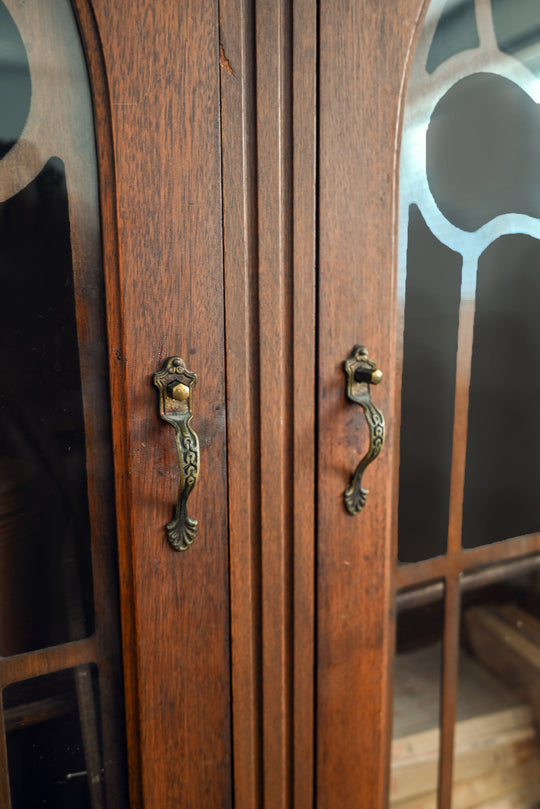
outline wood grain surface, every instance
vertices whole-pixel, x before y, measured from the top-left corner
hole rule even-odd
[[[225,395],[219,96],[219,46],[217,4],[208,0],[189,2],[131,3],[127,15],[125,5],[101,0],[93,4],[108,78],[113,130],[119,265],[106,267],[109,297],[110,343],[119,538],[126,657],[126,702],[131,729],[137,723],[141,755],[136,752],[137,734],[131,740],[132,762],[140,766],[140,782],[132,782],[144,807],[230,806],[232,802],[230,720],[230,669],[225,416]],[[166,541],[164,526],[172,517],[178,484],[178,461],[172,431],[158,419],[156,392],[150,379],[168,356],[179,354],[200,377],[193,396],[193,424],[201,444],[201,474],[190,500],[190,514],[199,520],[198,536],[188,552],[174,552]]]
[[[284,0],[271,4],[261,0],[255,4],[256,22],[256,79],[258,154],[257,167],[258,207],[258,282],[261,439],[261,548],[262,582],[263,795],[264,805],[284,809],[291,804],[292,782],[292,582],[294,504],[292,486],[294,459],[291,449],[293,438],[292,412],[294,383],[293,371],[292,158],[292,109],[291,86],[292,30],[289,3]]]
[[[388,687],[393,640],[390,629],[393,515],[396,507],[396,492],[391,490],[396,461],[395,407],[399,370],[396,366],[396,237],[397,171],[399,152],[399,113],[409,53],[421,7],[419,0],[400,0],[387,6],[373,0],[351,3],[323,1],[320,5],[319,116],[319,390],[318,486],[317,661],[317,741],[316,806],[320,809],[358,807],[378,809],[386,804],[390,696]],[[374,401],[387,418],[387,438],[381,455],[364,475],[369,494],[364,511],[352,518],[343,507],[343,494],[351,474],[367,447],[367,432],[362,411],[346,400],[343,363],[356,343],[364,344],[385,375],[384,380],[373,392]]]
[[[316,9],[313,1],[275,6],[223,0],[220,4],[221,34],[224,226],[227,350],[232,655],[235,798],[240,807],[309,807],[313,799],[314,707],[313,698],[314,632],[314,485],[315,259]]]

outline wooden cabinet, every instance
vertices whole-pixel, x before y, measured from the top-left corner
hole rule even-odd
[[[356,343],[365,343],[386,374],[377,403],[391,421],[396,393],[394,243],[396,145],[401,87],[419,4],[403,2],[384,10],[379,4],[249,3],[238,0],[129,6],[98,1],[93,3],[109,94],[116,216],[105,220],[107,246],[112,243],[109,320],[113,409],[129,738],[140,781],[132,785],[143,806],[341,806],[383,806],[389,724],[387,674],[391,640],[389,620],[395,431],[369,476],[370,504],[356,519],[343,509],[343,492],[368,440],[362,411],[345,401],[343,363]],[[174,554],[167,545],[163,525],[170,518],[177,486],[175,450],[171,434],[158,419],[151,375],[176,353],[200,376],[193,398],[193,423],[201,442],[201,477],[190,499],[190,514],[199,520],[198,536],[189,551]]]
[[[395,274],[396,146],[403,79],[420,3],[407,1],[383,8],[378,4],[252,3],[231,1],[131,7],[94,2],[110,93],[117,201],[120,311],[111,316],[121,347],[112,371],[123,399],[115,418],[120,491],[121,578],[130,586],[124,608],[128,712],[140,733],[142,805],[241,806],[383,806],[389,732],[390,586],[396,433],[391,420],[396,401],[395,348]],[[166,545],[162,525],[169,519],[177,485],[173,440],[158,420],[149,376],[172,354],[180,354],[199,375],[192,420],[201,440],[201,475],[189,507],[200,522],[198,538],[187,552],[174,555]],[[390,421],[389,442],[369,475],[370,506],[355,519],[343,509],[343,492],[365,448],[367,434],[363,412],[346,402],[343,362],[358,342],[365,343],[386,374],[376,401]]]
[[[460,544],[469,385],[466,333],[473,329],[474,307],[460,314],[451,475],[448,544],[431,558],[398,565],[398,494],[405,290],[403,197],[398,180],[408,85],[429,4],[421,0],[293,0],[131,0],[74,0],[92,91],[96,139],[114,478],[91,502],[92,517],[106,500],[115,503],[130,804],[134,809],[236,807],[240,809],[382,809],[387,806],[392,723],[392,686],[397,594],[436,585],[444,595],[441,808],[450,806],[462,575],[486,564],[531,558],[540,548],[535,532],[465,551]],[[192,393],[193,426],[200,441],[200,476],[189,498],[189,514],[198,521],[196,540],[185,552],[172,550],[164,533],[177,499],[179,470],[173,430],[160,420],[153,376],[171,356],[180,356],[199,379]],[[364,344],[383,372],[383,382],[371,393],[388,426],[383,451],[364,474],[369,493],[365,508],[353,517],[344,507],[344,491],[370,440],[364,411],[346,398],[343,363],[355,345]],[[44,666],[49,672],[71,664],[70,643]],[[108,588],[102,588],[97,611],[109,612]],[[83,282],[76,294],[92,296]]]

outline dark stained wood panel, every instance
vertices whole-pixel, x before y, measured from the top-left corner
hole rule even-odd
[[[120,300],[110,299],[113,411],[120,534],[119,539],[124,616],[134,615],[125,640],[136,649],[126,659],[136,672],[126,671],[127,711],[136,711],[140,734],[141,797],[143,806],[231,806],[229,609],[225,434],[224,331],[221,226],[218,18],[216,4],[207,0],[192,2],[131,3],[127,15],[125,5],[99,0],[94,5],[108,76],[113,128],[117,209]],[[180,354],[199,376],[193,399],[193,424],[201,443],[201,474],[190,500],[190,514],[199,520],[198,536],[190,550],[176,554],[165,541],[164,524],[171,519],[178,486],[178,462],[172,431],[157,418],[157,395],[151,384],[151,376],[169,355]],[[108,267],[109,289],[114,291],[116,267]],[[114,400],[114,393],[125,384],[125,398]]]
[[[389,735],[389,661],[393,642],[390,619],[394,516],[397,503],[389,482],[395,479],[396,430],[395,426],[396,373],[396,251],[397,169],[399,149],[399,113],[408,54],[421,5],[417,0],[403,0],[387,5],[371,0],[355,3],[322,1],[320,9],[319,110],[319,440],[317,616],[317,740],[316,805],[319,809],[385,806]],[[369,494],[364,511],[352,518],[345,510],[342,496],[353,470],[367,448],[367,431],[362,410],[346,401],[343,363],[356,343],[363,343],[386,376],[373,392],[374,401],[387,417],[387,440],[380,456],[364,475]]]
[[[293,394],[292,207],[291,9],[287,1],[269,4],[262,0],[255,5],[256,25],[256,49],[258,228],[260,406],[261,418],[261,494],[262,634],[263,798],[264,806],[286,809],[292,805],[292,637],[293,471],[291,406]]]
[[[293,36],[292,77],[293,129],[293,229],[292,233],[293,289],[293,458],[294,540],[293,585],[293,805],[296,809],[312,809],[314,801],[315,716],[314,711],[315,619],[316,445],[316,252],[317,90],[317,41],[318,11],[316,0],[298,0],[293,6],[292,22]]]
[[[103,283],[106,288],[108,339],[105,346],[121,346],[122,336],[119,312],[121,294],[119,272],[113,139],[112,134],[112,119],[108,84],[102,48],[94,14],[89,0],[74,0],[73,4],[81,33],[88,69],[94,116],[95,144],[97,156]],[[118,695],[107,691],[103,700],[103,712],[110,712],[110,701],[115,700],[114,711],[124,711],[126,743],[129,739],[129,760],[128,775],[131,809],[139,809],[142,804],[140,752],[140,740],[137,705],[135,700],[136,682],[135,615],[125,608],[122,614],[122,668],[124,695],[130,694],[130,701],[124,699],[124,706],[117,705]],[[115,559],[115,588],[121,589],[124,603],[134,603],[133,578],[125,573],[129,569],[130,551],[125,545],[109,549]],[[125,378],[116,372],[118,366],[118,353],[108,352],[109,369],[114,371],[109,376],[109,399],[124,413],[126,395]],[[126,477],[116,481],[114,500],[109,490],[101,496],[109,499],[111,508],[120,503],[120,513],[125,514],[130,507]],[[124,459],[126,455],[126,434],[124,429],[112,430],[112,449],[116,457]],[[104,612],[110,595],[108,582],[103,580],[101,593]],[[105,755],[119,755],[109,747]],[[120,570],[118,562],[121,557],[123,563]],[[121,664],[118,659],[115,664],[118,668]],[[109,414],[113,411],[109,404]]]
[[[255,90],[255,35],[253,5],[249,0],[220,0],[220,17],[222,132],[225,302],[227,344],[228,462],[231,607],[232,704],[234,759],[234,792],[236,805],[251,809],[262,806],[262,730],[260,673],[261,667],[261,607],[260,494],[259,328],[258,307]]]

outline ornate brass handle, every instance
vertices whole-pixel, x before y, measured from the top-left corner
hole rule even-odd
[[[382,373],[378,368],[376,362],[370,360],[366,347],[357,344],[343,366],[347,377],[347,396],[353,402],[358,404],[363,408],[370,435],[369,447],[367,452],[358,464],[344,495],[346,509],[352,515],[359,513],[365,505],[368,491],[361,486],[363,472],[367,467],[379,454],[383,446],[385,431],[384,417],[371,400],[370,384],[379,384],[382,379]]]
[[[189,424],[192,418],[191,403],[192,388],[197,381],[197,374],[187,370],[183,359],[179,357],[171,357],[165,363],[161,371],[154,374],[153,381],[159,391],[159,416],[174,427],[180,470],[180,480],[176,512],[173,520],[166,525],[167,539],[175,550],[186,550],[194,541],[197,531],[198,521],[189,517],[187,513],[187,500],[197,481],[199,472],[199,446],[198,437]]]

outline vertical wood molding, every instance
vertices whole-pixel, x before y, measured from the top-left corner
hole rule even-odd
[[[315,252],[315,202],[316,6],[312,0],[271,4],[249,0],[220,0],[220,20],[222,83],[223,185],[227,349],[231,595],[233,730],[235,757],[235,797],[237,805],[251,809],[299,809],[313,805],[314,658]]]
[[[90,0],[72,0],[76,10],[83,38],[90,79],[94,113],[99,187],[104,279],[107,304],[107,322],[110,399],[122,413],[127,409],[127,378],[121,358],[125,355],[119,260],[117,208],[112,122],[113,118],[102,45]],[[118,568],[122,583],[117,585],[121,592],[121,601],[131,606],[121,610],[122,634],[122,664],[130,805],[134,809],[142,809],[141,757],[138,690],[138,659],[136,651],[136,623],[132,547],[128,538],[117,534]],[[120,465],[127,469],[128,461],[128,442],[125,430],[117,423],[112,425],[113,457],[120,459]],[[116,478],[115,503],[117,511],[122,514],[131,514],[131,491],[126,477]]]
[[[294,462],[293,481],[294,534],[293,587],[293,805],[295,809],[312,809],[314,800],[314,776],[315,721],[314,708],[315,676],[315,543],[317,499],[315,466],[316,460],[316,319],[317,131],[317,44],[318,12],[316,0],[297,0],[293,5],[293,81],[292,90],[293,120],[293,313],[293,456]]]
[[[291,67],[292,51],[291,6],[287,0],[270,4],[264,0],[256,0],[256,60],[258,221],[259,321],[260,336],[261,498],[263,746],[263,784],[264,806],[276,809],[290,809],[292,798],[292,617],[293,493],[293,438],[292,409],[293,405],[292,254],[292,146]]]
[[[117,272],[116,227],[114,220],[114,192],[110,110],[101,48],[91,8],[87,0],[74,0],[72,10],[69,3],[7,4],[27,49],[32,77],[32,104],[23,136],[2,169],[0,196],[5,199],[30,184],[52,156],[58,156],[64,164],[69,208],[69,221],[85,431],[88,498],[91,529],[93,594],[95,629],[90,637],[5,658],[0,663],[0,686],[28,679],[38,678],[63,669],[82,667],[89,676],[91,663],[95,663],[99,674],[99,700],[94,707],[81,708],[81,721],[88,729],[96,717],[97,704],[101,708],[103,753],[105,765],[104,785],[108,799],[124,804],[126,783],[122,709],[122,669],[118,609],[118,579],[116,565],[114,503],[112,495],[112,460],[103,264],[112,278]],[[0,785],[0,806],[10,807],[5,737],[0,745],[0,770],[5,776]],[[137,752],[133,751],[131,774],[134,807],[138,807]],[[74,615],[69,615],[70,629],[77,638],[82,629]],[[128,714],[125,721],[136,742],[137,733]],[[90,693],[82,687],[78,699]],[[115,769],[120,760],[122,773]]]
[[[417,0],[409,7],[412,20],[409,39],[404,48],[404,62],[399,95],[397,99],[398,118],[395,133],[394,163],[393,172],[396,179],[396,186],[394,191],[393,222],[393,231],[397,236],[394,263],[396,267],[397,285],[395,327],[395,355],[393,372],[395,377],[393,400],[391,404],[394,418],[394,433],[397,441],[395,459],[392,472],[390,551],[391,569],[391,606],[389,612],[389,661],[386,691],[386,703],[388,707],[384,732],[383,754],[386,767],[384,790],[385,799],[388,800],[390,785],[390,772],[393,714],[394,676],[394,664],[397,641],[397,615],[398,609],[396,600],[400,584],[399,577],[402,567],[398,566],[399,464],[399,439],[401,427],[401,401],[403,358],[403,344],[405,309],[405,300],[406,256],[399,253],[399,245],[403,243],[403,236],[408,230],[408,217],[402,218],[399,185],[403,125],[409,80],[426,13],[431,0]]]
[[[260,541],[260,458],[258,319],[256,158],[254,17],[252,0],[220,0],[220,41],[225,306],[226,333],[229,530],[230,558],[232,673],[232,703],[234,766],[234,793],[236,806],[254,809],[262,806],[262,748],[260,668],[261,664],[261,624],[260,601],[261,576]]]

